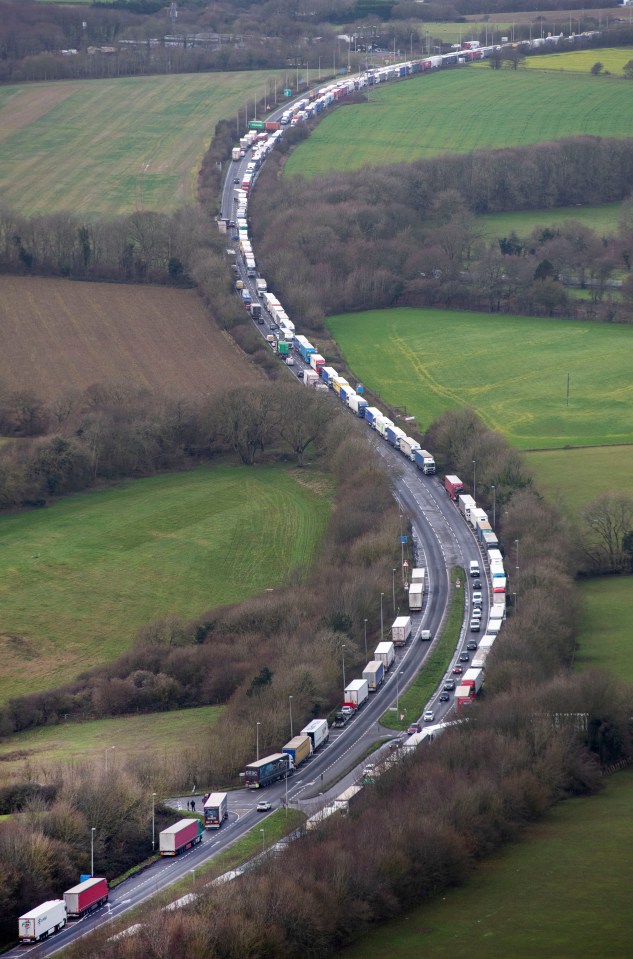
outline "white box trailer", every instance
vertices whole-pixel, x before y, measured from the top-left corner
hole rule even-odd
[[[408,595],[409,611],[419,611],[422,609],[423,601],[424,586],[423,582],[414,582],[409,585]]]
[[[424,583],[426,574],[426,569],[423,567],[414,567],[411,572],[411,583]]]
[[[312,740],[313,750],[314,752],[324,743],[328,741],[329,737],[329,727],[326,719],[315,719],[300,731],[302,736],[307,736]]]
[[[383,662],[386,672],[390,668],[394,661],[395,655],[394,643],[390,641],[385,641],[378,644],[374,651],[374,660],[380,660]]]
[[[66,925],[67,917],[66,902],[62,899],[47,901],[19,917],[18,921],[19,943],[36,943],[46,938]]]
[[[405,646],[411,635],[412,629],[411,622],[411,618],[407,616],[396,617],[392,625],[392,640],[395,646]]]

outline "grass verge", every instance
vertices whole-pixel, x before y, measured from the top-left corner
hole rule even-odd
[[[460,887],[446,890],[434,900],[411,909],[402,918],[375,929],[344,952],[347,959],[418,959],[422,955],[440,959],[622,959],[629,955],[633,926],[630,916],[630,851],[633,840],[633,771],[626,771],[609,778],[604,791],[596,796],[570,799],[555,806],[540,823],[527,827],[519,841],[479,864],[467,883]]]
[[[381,724],[387,728],[399,731],[405,730],[410,723],[420,717],[429,701],[439,686],[458,643],[463,623],[466,575],[461,567],[452,567],[450,577],[452,590],[448,615],[441,636],[410,687],[399,698],[399,716],[395,711],[389,710],[381,717]],[[460,586],[456,585],[459,580]]]
[[[328,326],[353,374],[387,402],[414,413],[423,430],[444,410],[472,404],[489,427],[504,434],[512,445],[524,449],[633,443],[633,406],[629,356],[633,345],[633,327],[610,324],[590,324],[578,321],[442,310],[401,308],[329,317]],[[568,376],[570,384],[569,401],[566,395]]]
[[[82,670],[111,660],[129,647],[139,626],[165,616],[192,618],[209,609],[282,585],[292,569],[307,574],[324,530],[330,509],[330,489],[322,478],[275,466],[248,468],[228,464],[128,482],[109,490],[74,495],[41,510],[3,517],[0,539],[0,599],[2,606],[0,699],[48,688],[53,684],[71,680]]]

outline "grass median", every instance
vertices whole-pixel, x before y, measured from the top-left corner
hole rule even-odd
[[[452,587],[448,615],[441,635],[430,655],[425,661],[412,684],[399,698],[399,711],[390,709],[381,717],[381,724],[387,728],[399,731],[406,729],[409,724],[420,716],[443,678],[458,642],[463,622],[466,575],[463,569],[455,566],[451,571],[450,578]]]

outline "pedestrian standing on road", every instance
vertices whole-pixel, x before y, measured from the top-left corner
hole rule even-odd
[[[194,811],[195,813],[196,807],[196,801],[194,800],[191,801],[191,805],[192,811]]]

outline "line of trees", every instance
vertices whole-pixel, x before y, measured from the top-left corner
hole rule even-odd
[[[251,465],[265,453],[269,458],[291,458],[301,467],[308,450],[321,453],[336,412],[322,395],[308,390],[298,392],[290,382],[237,388],[224,395],[200,401],[172,399],[121,386],[93,387],[83,392],[71,391],[47,405],[30,391],[0,393],[0,430],[3,434],[23,438],[0,448],[0,509],[45,504],[49,498],[88,488],[100,482],[149,474],[161,470],[182,469],[222,454],[235,453],[242,464]]]
[[[364,169],[362,173],[334,173],[312,179],[279,177],[282,154],[268,161],[251,200],[252,228],[262,271],[283,294],[290,311],[312,329],[321,329],[324,314],[398,305],[424,305],[552,315],[569,315],[623,322],[630,318],[633,299],[633,282],[626,280],[622,305],[610,295],[615,270],[630,271],[633,255],[630,203],[624,205],[619,229],[606,239],[574,220],[556,229],[540,228],[524,239],[513,235],[491,242],[480,235],[472,214],[627,200],[633,180],[633,144],[629,141],[582,137],[557,142],[461,155],[451,155],[405,165]],[[589,288],[591,297],[585,302],[568,296],[565,283]]]

